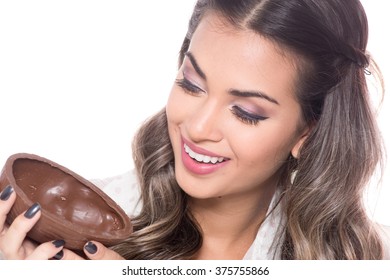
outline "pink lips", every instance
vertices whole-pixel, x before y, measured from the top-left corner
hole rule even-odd
[[[197,175],[204,175],[212,173],[218,170],[225,165],[228,161],[228,159],[224,159],[224,161],[215,164],[211,163],[207,163],[199,162],[193,159],[188,155],[184,149],[184,144],[186,144],[193,152],[211,157],[216,157],[220,158],[221,156],[194,145],[194,144],[183,138],[182,139],[182,158],[183,164],[188,171]]]

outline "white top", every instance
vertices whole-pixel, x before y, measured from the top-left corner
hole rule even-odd
[[[250,260],[260,259],[265,260],[277,259],[280,255],[280,248],[274,242],[274,237],[278,235],[279,225],[284,224],[284,217],[281,213],[280,204],[274,209],[276,202],[277,195],[275,195],[270,204],[267,217],[260,227],[254,241],[245,255],[243,259]],[[120,206],[121,206],[130,217],[136,216],[140,212],[141,208],[140,193],[139,184],[134,170],[124,174],[117,176],[101,180],[91,180],[95,185],[100,188],[106,193]],[[390,226],[380,226],[380,230],[385,248],[384,260],[390,260]]]

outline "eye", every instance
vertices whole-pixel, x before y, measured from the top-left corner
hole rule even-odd
[[[176,84],[183,89],[186,93],[197,96],[198,95],[205,92],[205,91],[200,88],[188,80],[188,79],[184,77],[181,79],[176,79]]]
[[[232,113],[241,121],[246,124],[252,125],[256,125],[261,121],[268,119],[268,117],[266,117],[258,115],[253,114],[246,111],[240,107],[238,106],[233,106],[231,109]]]

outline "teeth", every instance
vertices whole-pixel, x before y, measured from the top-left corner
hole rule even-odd
[[[199,162],[216,164],[217,162],[219,163],[223,161],[225,159],[222,157],[211,157],[209,156],[196,153],[189,148],[185,143],[184,145],[184,149],[187,154],[193,159],[194,159]]]

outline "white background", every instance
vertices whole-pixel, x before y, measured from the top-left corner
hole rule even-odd
[[[57,1],[0,1],[0,167],[11,154],[22,152],[34,153],[62,164],[87,178],[104,178],[125,172],[133,167],[131,155],[131,138],[141,122],[164,106],[176,73],[179,48],[186,32],[188,20],[195,0],[145,1],[91,1],[79,0]],[[390,21],[384,1],[363,0],[370,23],[370,35],[369,50],[382,69],[385,81],[390,84],[390,64],[388,52],[390,48],[386,27],[390,25]],[[380,194],[376,188],[370,196],[369,208],[377,221],[390,225],[390,177],[390,166],[387,166]],[[379,119],[386,146],[390,148],[390,129],[386,122],[390,116],[390,97],[386,96],[379,113]]]

